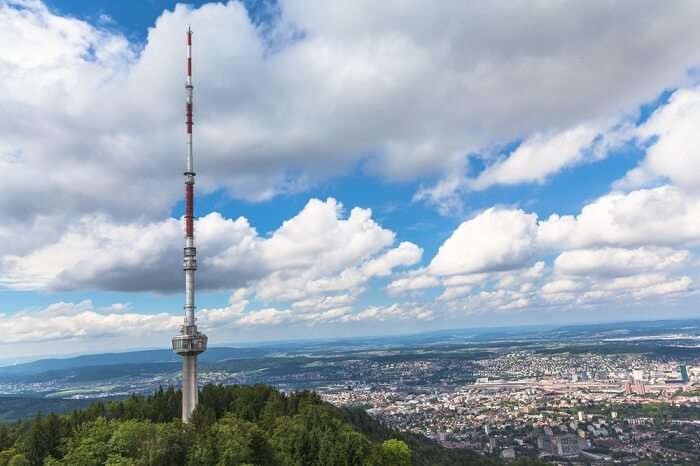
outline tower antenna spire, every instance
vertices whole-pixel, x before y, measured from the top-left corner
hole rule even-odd
[[[182,388],[182,419],[185,424],[189,421],[198,401],[197,356],[207,349],[207,336],[198,331],[196,323],[195,291],[196,251],[194,240],[194,194],[195,174],[194,170],[192,137],[193,119],[192,49],[192,31],[189,25],[186,33],[187,47],[185,92],[186,96],[186,155],[184,176],[185,180],[185,242],[183,267],[185,274],[185,318],[180,333],[171,339],[174,352],[183,357]]]

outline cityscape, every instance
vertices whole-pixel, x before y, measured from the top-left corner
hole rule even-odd
[[[200,384],[268,384],[289,393],[310,388],[320,394],[322,399],[338,407],[359,407],[389,427],[426,436],[448,449],[466,449],[508,460],[533,457],[544,461],[589,464],[636,464],[645,460],[660,464],[692,464],[700,460],[700,321],[659,321],[640,329],[635,323],[560,328],[534,333],[526,329],[517,338],[492,330],[483,335],[429,334],[401,338],[298,343],[235,349],[216,348],[218,361],[204,359],[201,367]],[[181,378],[176,361],[139,365],[125,364],[129,353],[102,366],[88,366],[78,358],[66,369],[41,372],[37,364],[0,369],[0,402],[27,396],[71,409],[93,401],[115,399],[137,393],[149,394],[162,387],[179,386]],[[632,329],[628,338],[600,338],[601,334],[617,334],[625,327]],[[157,352],[151,358],[158,359],[165,353]]]

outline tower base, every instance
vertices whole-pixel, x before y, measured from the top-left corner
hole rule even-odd
[[[187,355],[182,355],[183,359],[182,386],[182,421],[187,424],[190,420],[193,412],[197,405],[198,397],[197,364],[197,354],[191,354]]]
[[[208,338],[202,333],[198,331],[196,325],[184,325],[181,330],[181,333],[172,339],[173,350],[183,358],[182,385],[182,421],[185,423],[189,422],[198,402],[198,380],[197,376],[198,372],[197,361],[198,354],[206,351]]]

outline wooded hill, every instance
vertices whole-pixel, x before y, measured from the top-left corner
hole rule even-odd
[[[207,385],[201,390],[199,405],[189,425],[180,423],[181,393],[173,389],[161,390],[149,397],[133,396],[124,400],[105,403],[97,402],[84,409],[64,415],[51,414],[0,426],[0,466],[91,466],[95,465],[126,466],[144,465],[153,466],[226,466],[231,465],[288,466],[386,466],[495,465],[502,464],[498,459],[485,457],[466,450],[448,450],[424,437],[397,432],[372,419],[362,410],[336,408],[324,402],[314,392],[301,392],[287,395],[267,386],[225,386]],[[520,465],[541,463],[519,461]]]

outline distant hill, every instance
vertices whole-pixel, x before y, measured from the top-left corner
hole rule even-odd
[[[162,363],[177,363],[182,361],[171,349],[158,349],[129,352],[95,354],[64,358],[41,359],[36,361],[13,365],[0,367],[0,377],[8,375],[20,374],[25,375],[36,374],[51,371],[57,371],[80,367],[112,365]],[[203,362],[217,362],[229,359],[248,358],[262,355],[268,353],[269,349],[224,347],[211,347],[198,358]]]
[[[687,334],[696,337],[700,336],[700,320],[670,320],[604,323],[558,326],[532,326],[442,330],[416,334],[381,337],[355,337],[351,338],[281,342],[273,344],[262,344],[256,347],[211,347],[198,358],[203,365],[221,364],[225,361],[254,360],[277,357],[282,354],[286,356],[307,356],[328,357],[334,354],[382,348],[391,349],[421,346],[435,348],[441,346],[465,344],[488,347],[505,347],[516,342],[521,345],[530,342],[559,342],[564,343],[594,341],[599,342],[604,339],[640,339],[663,335]],[[40,359],[32,362],[0,367],[0,380],[29,381],[29,376],[42,374],[37,380],[47,380],[52,377],[62,377],[74,375],[78,377],[97,376],[94,380],[100,380],[100,372],[117,374],[136,369],[140,366],[166,370],[181,362],[180,358],[169,349],[157,349],[129,352],[96,354],[65,358]],[[71,371],[80,368],[90,368],[72,373]],[[98,369],[109,366],[109,370]]]

